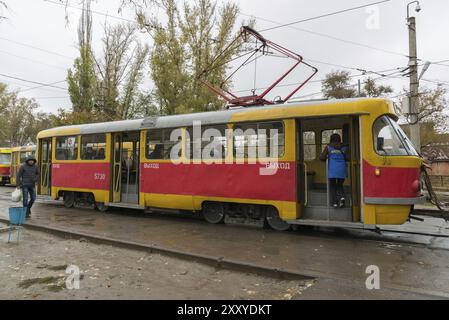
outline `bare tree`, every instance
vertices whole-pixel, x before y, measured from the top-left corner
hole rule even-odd
[[[37,112],[38,104],[34,99],[20,98],[16,92],[10,92],[5,84],[0,83],[0,145],[20,146],[29,143],[34,143],[38,132],[51,126],[50,120],[48,114],[41,112]]]
[[[103,50],[101,58],[95,58],[96,69],[99,80],[96,110],[104,114],[106,118],[111,120],[133,118],[139,114],[139,85],[142,83],[144,75],[144,67],[149,50],[148,46],[139,44],[135,37],[136,27],[130,24],[120,24],[122,25],[111,26],[105,25],[103,43]]]
[[[3,12],[3,10],[8,8],[6,2],[7,1],[0,0],[0,22],[4,19],[8,19],[2,14]]]

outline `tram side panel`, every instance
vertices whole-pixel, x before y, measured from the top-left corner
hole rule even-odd
[[[87,162],[79,163],[66,163],[58,162],[52,164],[52,186],[53,194],[57,195],[61,191],[85,192],[94,194],[96,202],[109,202],[110,178],[110,167],[109,163],[91,163]]]
[[[51,194],[53,198],[59,198],[64,191],[80,192],[93,194],[96,202],[109,202],[110,196],[111,179],[110,150],[110,136],[107,134],[106,157],[104,160],[80,160],[79,151],[78,152],[77,160],[57,160],[55,156],[57,149],[53,150],[51,172]]]
[[[273,175],[261,175],[259,171],[267,166],[262,164],[181,164],[147,162],[141,165],[141,190],[144,196],[146,206],[150,206],[166,208],[200,210],[203,201],[214,201],[270,205],[274,205],[285,219],[296,219],[296,189],[295,185],[296,167],[294,162],[281,162],[275,165],[282,167]]]
[[[298,218],[296,186],[297,172],[295,157],[295,124],[293,120],[285,120],[285,152],[281,158],[272,162],[266,161],[241,164],[235,161],[231,164],[211,164],[205,163],[175,164],[169,161],[147,160],[142,154],[140,183],[142,204],[148,207],[194,210],[201,210],[204,201],[211,201],[233,203],[269,205],[276,207],[281,218],[285,220],[293,220]],[[267,167],[274,170],[268,170],[271,174],[266,174]]]

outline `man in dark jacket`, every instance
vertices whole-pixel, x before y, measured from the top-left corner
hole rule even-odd
[[[16,180],[18,187],[22,188],[23,196],[23,207],[27,209],[26,215],[28,219],[31,214],[31,209],[36,199],[36,183],[38,182],[39,174],[39,169],[36,164],[37,162],[35,156],[29,156],[21,166],[17,174]],[[30,201],[28,201],[28,193],[30,196]]]

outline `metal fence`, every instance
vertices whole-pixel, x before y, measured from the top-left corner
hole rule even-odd
[[[434,189],[442,191],[449,191],[449,176],[430,176],[431,182]]]

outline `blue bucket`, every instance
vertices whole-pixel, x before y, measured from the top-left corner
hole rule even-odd
[[[9,220],[12,225],[20,225],[24,223],[26,216],[26,212],[27,208],[21,207],[13,207],[9,208]]]

